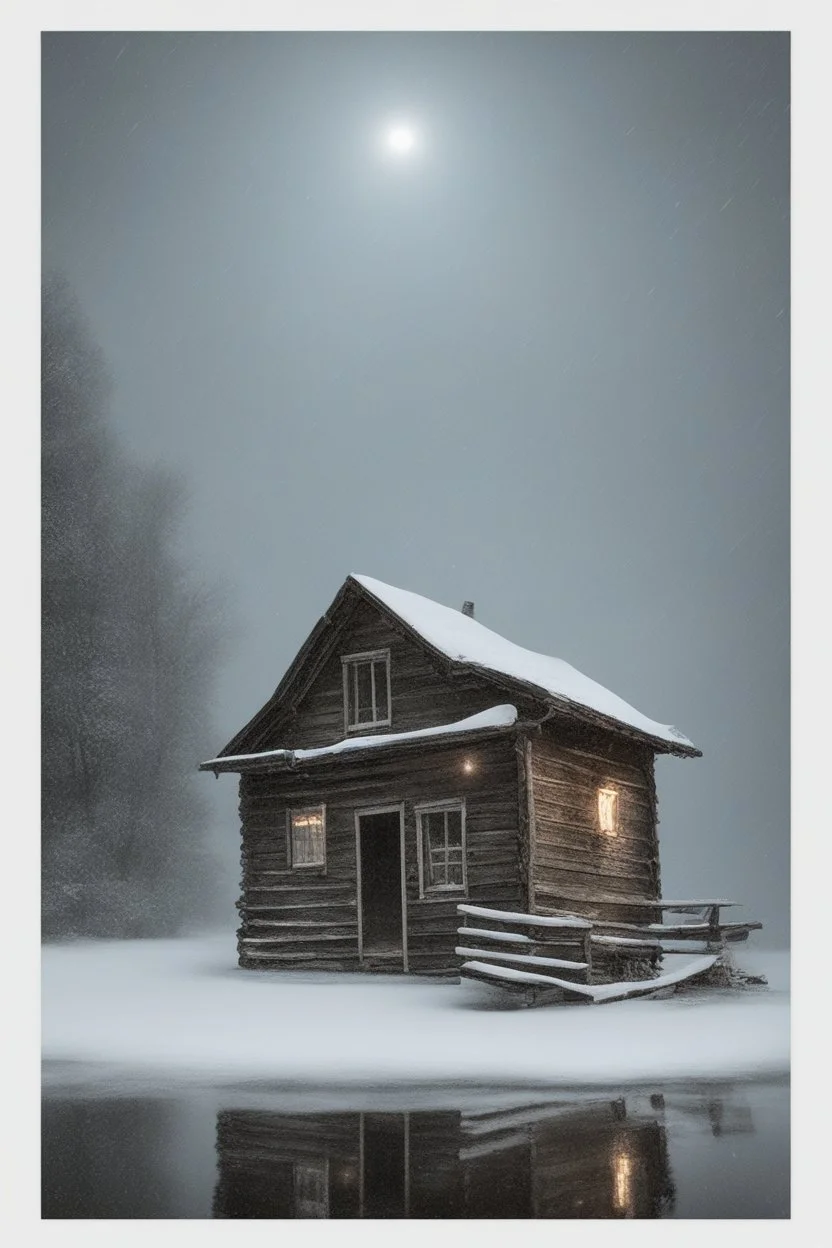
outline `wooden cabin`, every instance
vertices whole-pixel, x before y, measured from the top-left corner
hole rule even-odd
[[[478,623],[470,602],[459,611],[365,576],[349,576],[266,704],[203,770],[239,773],[243,876],[238,945],[241,967],[455,973],[459,903],[537,914],[569,913],[614,922],[651,922],[656,914],[638,904],[661,896],[654,759],[658,753],[692,758],[701,752],[676,729],[653,721],[563,661],[525,650]]]
[[[217,1122],[218,1177],[212,1212],[216,1218],[407,1218],[424,1219],[645,1218],[669,1216],[675,1204],[675,1188],[669,1162],[663,1110],[636,1093],[625,1100],[519,1107],[481,1114],[457,1111],[294,1113],[239,1109],[221,1109]]]

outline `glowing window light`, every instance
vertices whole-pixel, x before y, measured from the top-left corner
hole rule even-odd
[[[632,1161],[629,1155],[623,1151],[618,1151],[613,1158],[613,1204],[616,1211],[626,1216],[632,1216],[633,1195],[632,1186]]]
[[[598,820],[600,830],[609,835],[617,835],[618,827],[618,794],[616,790],[607,788],[598,789]]]
[[[289,850],[290,864],[293,868],[315,866],[323,866],[325,862],[325,827],[323,807],[291,812]]]

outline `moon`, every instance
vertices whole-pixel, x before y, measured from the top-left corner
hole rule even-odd
[[[389,153],[400,158],[413,154],[417,146],[418,138],[417,132],[412,125],[405,123],[396,123],[388,126],[385,135],[385,146]]]

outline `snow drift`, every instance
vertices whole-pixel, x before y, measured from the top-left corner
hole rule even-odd
[[[475,984],[428,981],[402,976],[246,971],[237,969],[231,933],[202,939],[83,943],[45,947],[43,954],[43,1053],[48,1061],[73,1064],[102,1064],[184,1078],[267,1079],[279,1085],[400,1085],[443,1082],[577,1086],[706,1077],[721,1078],[781,1074],[789,1069],[788,955],[744,954],[751,968],[768,972],[772,986],[768,991],[703,990],[669,999],[622,1002],[599,1011],[580,1005],[517,1010],[498,1009],[499,998]]]

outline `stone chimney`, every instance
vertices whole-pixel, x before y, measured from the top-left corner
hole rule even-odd
[[[463,604],[462,609],[462,614],[473,619],[474,617],[474,609],[475,605],[474,602],[466,600]]]

